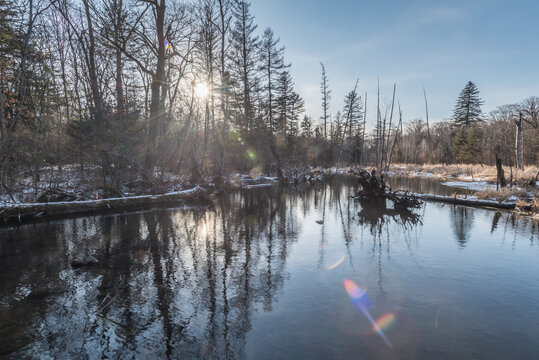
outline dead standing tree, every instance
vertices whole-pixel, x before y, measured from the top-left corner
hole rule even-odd
[[[516,142],[515,146],[516,156],[516,164],[517,168],[521,170],[523,169],[522,148],[522,112],[520,112],[519,115],[519,119],[515,120],[516,130]]]
[[[497,190],[506,186],[506,184],[503,167],[502,166],[502,159],[498,157],[498,154],[496,154],[496,162],[497,174],[497,178],[496,182]]]

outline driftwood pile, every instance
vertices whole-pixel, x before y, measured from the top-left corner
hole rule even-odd
[[[518,199],[516,202],[516,206],[515,207],[518,212],[534,214],[539,214],[539,198],[537,195],[535,198],[531,200],[531,202],[522,199]]]
[[[355,173],[362,188],[355,194],[355,198],[361,201],[376,204],[385,208],[386,206],[386,200],[391,200],[394,204],[394,208],[396,211],[403,210],[416,209],[420,207],[422,203],[415,195],[404,191],[392,191],[390,187],[386,185],[383,174],[378,175],[374,169],[370,172],[364,170],[360,170]]]
[[[314,170],[316,171],[311,170],[308,166],[282,166],[280,173],[279,182],[282,184],[290,184],[311,183],[323,180],[323,172]]]

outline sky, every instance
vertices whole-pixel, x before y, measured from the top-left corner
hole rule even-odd
[[[381,103],[390,104],[394,82],[397,87],[396,96],[402,107],[404,122],[425,117],[424,87],[427,93],[430,121],[437,121],[450,118],[457,97],[468,81],[476,82],[485,103],[482,112],[487,113],[500,105],[518,102],[530,96],[539,96],[539,1],[457,0],[448,1],[426,0],[373,1],[319,0],[251,0],[251,9],[261,32],[270,26],[286,48],[285,60],[292,64],[292,74],[298,91],[305,100],[307,114],[317,120],[321,114],[320,80],[321,76],[320,61],[325,64],[332,92],[331,111],[333,115],[342,108],[345,94],[353,89],[358,78],[360,94],[368,93],[367,110],[367,123],[372,127],[376,120],[376,95],[378,78],[380,82]]]

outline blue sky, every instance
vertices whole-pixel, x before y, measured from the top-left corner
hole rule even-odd
[[[343,96],[354,87],[355,79],[359,78],[360,92],[368,92],[368,123],[373,124],[375,120],[377,79],[380,79],[382,101],[390,103],[393,83],[397,82],[397,96],[401,103],[405,121],[424,117],[423,86],[427,92],[431,122],[451,117],[456,98],[468,80],[472,80],[477,84],[485,103],[483,109],[486,114],[498,105],[517,102],[529,96],[539,96],[539,1],[457,0],[453,1],[417,0],[386,1],[304,0],[252,0],[252,10],[261,33],[265,27],[271,27],[286,47],[285,59],[292,64],[292,71],[297,90],[305,98],[307,114],[316,119],[320,117],[320,61],[324,61],[328,72],[332,93],[331,113],[335,114],[343,105]]]

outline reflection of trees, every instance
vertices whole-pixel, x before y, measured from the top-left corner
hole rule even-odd
[[[389,234],[404,234],[407,246],[412,250],[407,237],[421,222],[421,215],[397,214],[391,209],[382,209],[352,201],[354,179],[334,177],[314,187],[264,188],[220,196],[212,209],[173,211],[150,211],[125,215],[78,218],[21,227],[18,231],[0,228],[0,238],[5,240],[0,245],[0,310],[7,317],[0,317],[0,357],[17,350],[16,358],[29,358],[42,356],[74,358],[97,357],[121,358],[142,357],[201,358],[242,358],[247,335],[256,311],[270,311],[288,275],[285,268],[291,246],[302,229],[298,217],[315,207],[322,220],[319,263],[323,263],[323,251],[334,219],[346,247],[362,238],[355,228],[372,234],[372,258],[378,262],[379,287],[383,285],[383,260],[391,255]],[[511,214],[493,213],[492,232],[507,232],[509,237],[531,234],[532,244],[537,237],[537,223]],[[467,240],[472,225],[473,209],[450,208],[453,228]],[[95,251],[100,263],[95,267],[73,271],[69,267],[70,261],[79,251],[88,252]]]
[[[210,210],[156,211],[130,215],[110,216],[62,222],[55,226],[56,235],[61,240],[50,264],[32,263],[36,269],[47,266],[46,284],[70,263],[65,256],[87,246],[97,249],[100,262],[96,267],[80,270],[65,270],[61,280],[63,291],[42,302],[39,313],[24,320],[37,323],[30,338],[9,348],[10,352],[20,347],[19,355],[49,354],[54,356],[83,357],[90,356],[120,358],[138,356],[181,358],[234,358],[241,357],[254,312],[261,310],[269,311],[287,276],[285,268],[290,242],[294,242],[300,229],[293,209],[299,197],[282,196],[283,190],[269,188],[224,196],[218,199],[216,208]],[[94,244],[81,243],[80,233],[90,235]],[[29,278],[28,283],[36,283],[36,278]]]
[[[464,248],[469,239],[471,229],[472,229],[474,221],[474,210],[466,207],[460,206],[453,206],[450,210],[450,218],[453,225],[451,230],[453,230],[458,243],[461,248]]]
[[[384,206],[380,206],[377,204],[373,204],[363,201],[357,201],[361,205],[361,209],[358,214],[358,220],[361,225],[369,226],[371,233],[381,232],[383,223],[384,224],[391,221],[402,226],[403,229],[408,230],[422,224],[421,221],[422,216],[409,209],[398,209],[388,208]]]

